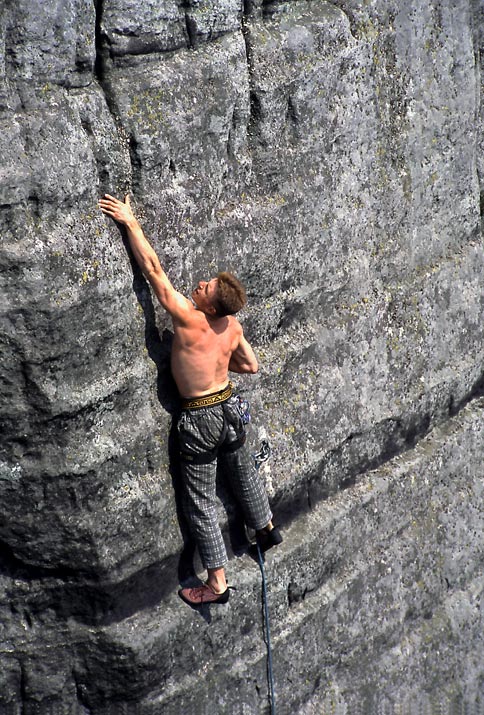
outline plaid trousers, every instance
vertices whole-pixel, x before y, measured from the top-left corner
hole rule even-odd
[[[227,563],[227,554],[216,512],[216,481],[217,463],[220,464],[238,502],[242,509],[247,526],[254,529],[260,529],[266,526],[272,518],[265,488],[255,466],[254,460],[245,444],[234,451],[224,451],[224,447],[236,441],[245,428],[237,408],[237,399],[233,396],[223,403],[212,406],[182,411],[178,424],[178,428],[183,488],[183,506],[190,530],[197,544],[203,568],[220,568]],[[220,449],[212,461],[199,464],[183,460],[183,455],[205,455],[220,446]],[[227,434],[221,446],[220,441],[227,426]]]

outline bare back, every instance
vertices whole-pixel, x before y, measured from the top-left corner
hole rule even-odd
[[[182,323],[174,319],[174,340],[172,348],[171,363],[172,373],[181,396],[186,398],[206,395],[224,388],[228,381],[229,364],[233,354],[238,347],[243,333],[240,325],[234,317],[230,316],[213,318],[198,310],[193,309],[189,319]]]

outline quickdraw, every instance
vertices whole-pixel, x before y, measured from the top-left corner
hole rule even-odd
[[[250,422],[251,418],[250,411],[250,405],[249,401],[243,398],[237,394],[235,397],[237,401],[237,409],[244,425],[246,425]]]

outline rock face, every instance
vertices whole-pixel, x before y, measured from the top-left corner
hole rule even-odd
[[[0,94],[1,347],[0,562],[0,712],[13,715],[204,714],[257,714],[267,712],[268,696],[258,568],[246,557],[230,561],[229,576],[238,589],[228,606],[199,616],[177,600],[177,566],[182,544],[176,504],[177,480],[169,455],[169,432],[177,402],[169,371],[170,323],[131,261],[119,230],[98,212],[97,199],[102,193],[131,193],[136,210],[173,283],[184,293],[199,279],[226,267],[246,282],[251,304],[241,319],[261,361],[260,374],[237,383],[253,404],[253,449],[264,436],[272,445],[272,459],[261,468],[278,518],[285,524],[285,545],[267,559],[277,713],[300,713],[484,712],[482,565],[484,559],[483,446],[484,302],[480,188],[483,172],[480,60],[484,15],[479,0],[292,0],[155,0],[16,0],[1,9]]]

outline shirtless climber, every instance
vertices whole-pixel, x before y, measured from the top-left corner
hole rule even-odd
[[[258,371],[258,363],[252,348],[245,338],[240,324],[234,316],[246,303],[245,289],[231,273],[223,272],[207,281],[200,281],[192,294],[193,303],[174,289],[131,209],[128,195],[123,202],[107,194],[99,202],[100,210],[126,228],[128,239],[135,258],[144,275],[150,283],[159,301],[172,317],[174,337],[171,359],[172,372],[180,394],[182,410],[178,425],[183,488],[183,504],[189,526],[198,547],[202,563],[208,574],[207,582],[201,587],[180,589],[179,594],[183,600],[194,606],[204,603],[227,603],[229,596],[224,567],[227,561],[226,550],[216,515],[216,476],[217,460],[221,461],[243,511],[246,524],[256,531],[256,541],[263,552],[280,543],[283,537],[273,524],[267,496],[251,456],[245,444],[244,428],[227,372],[254,373]]]

